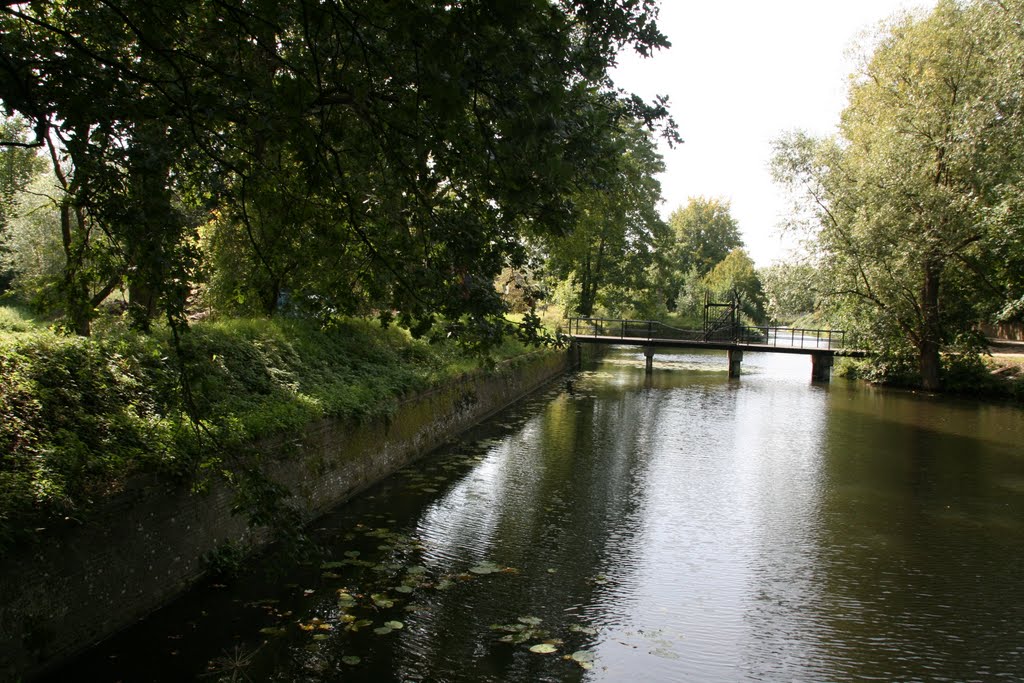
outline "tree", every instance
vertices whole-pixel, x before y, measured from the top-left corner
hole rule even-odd
[[[14,209],[14,205],[19,201],[19,195],[34,178],[43,171],[45,164],[34,148],[28,146],[30,133],[23,118],[16,116],[9,117],[3,116],[0,120],[0,259],[4,258],[3,244]],[[12,273],[0,268],[0,294],[9,286]]]
[[[761,282],[751,257],[741,248],[735,248],[704,277],[703,282],[706,289],[716,300],[733,300],[739,302],[741,311],[747,315],[755,324],[760,324],[766,319],[765,306],[765,298]]]
[[[503,305],[491,283],[500,270],[525,262],[524,235],[561,234],[576,223],[578,210],[569,197],[601,180],[615,163],[613,138],[622,120],[636,119],[675,136],[662,100],[649,104],[614,88],[608,74],[619,50],[629,45],[643,53],[669,44],[656,27],[654,0],[624,3],[589,0],[436,3],[428,0],[278,3],[111,0],[101,3],[11,3],[0,9],[0,100],[29,120],[37,145],[52,138],[69,162],[72,205],[102,230],[124,264],[125,276],[143,324],[157,307],[181,325],[198,270],[195,210],[217,210],[241,231],[241,244],[259,271],[253,290],[270,311],[285,290],[320,316],[372,311],[423,332],[442,319],[448,332],[492,341],[502,326]]]
[[[693,267],[701,277],[708,273],[733,250],[743,246],[736,220],[730,215],[730,204],[727,200],[698,197],[689,199],[688,204],[673,211],[668,221],[676,240],[676,261],[680,272],[684,273]]]
[[[775,262],[769,267],[759,270],[758,275],[765,291],[766,312],[771,320],[778,322],[788,322],[815,311],[819,276],[817,268],[807,263],[797,261]]]
[[[1002,223],[1004,229],[1020,225],[1020,213],[1006,203],[1007,189],[1019,184],[1019,86],[1010,90],[998,75],[998,55],[1009,35],[1001,10],[986,2],[966,6],[942,0],[930,15],[897,17],[880,35],[876,46],[851,83],[849,103],[843,114],[839,138],[816,140],[798,133],[779,140],[774,164],[778,178],[803,194],[805,208],[818,227],[812,241],[828,285],[826,296],[868,345],[884,353],[899,354],[913,348],[924,389],[940,388],[940,349],[967,340],[978,318],[975,303],[986,299],[988,288],[999,289],[986,272],[994,242],[1010,236],[1000,233],[991,217],[1001,209],[1016,214]],[[1005,29],[993,32],[993,21]]]
[[[613,140],[616,150],[613,170],[591,186],[576,192],[572,197],[576,206],[578,219],[568,234],[548,239],[545,246],[546,265],[550,273],[560,280],[572,280],[579,287],[574,312],[584,316],[591,316],[602,297],[617,314],[641,302],[640,292],[646,289],[658,246],[667,238],[667,228],[657,212],[661,188],[655,176],[665,168],[650,136],[636,121],[622,123]]]

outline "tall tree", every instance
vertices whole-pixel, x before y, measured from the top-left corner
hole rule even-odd
[[[12,217],[20,194],[26,187],[45,167],[45,163],[38,153],[37,149],[31,146],[29,129],[25,120],[18,116],[3,116],[0,120],[0,259],[2,259],[8,224]],[[10,272],[0,268],[0,294],[9,286],[11,276]]]
[[[897,17],[878,37],[877,45],[852,80],[849,103],[843,114],[839,140],[814,140],[798,133],[779,140],[775,162],[777,177],[803,194],[818,230],[812,242],[829,283],[828,294],[867,343],[884,352],[914,348],[923,388],[934,390],[940,387],[940,349],[965,338],[978,319],[971,301],[980,299],[991,284],[985,268],[995,235],[991,214],[996,207],[1006,208],[1005,190],[1019,181],[1021,167],[1016,148],[1020,128],[1016,125],[1019,90],[1007,90],[1005,81],[995,77],[1001,38],[989,31],[997,8],[987,3],[964,4],[942,0],[930,15]],[[1004,222],[1004,227],[1020,225],[1019,218]]]
[[[558,279],[572,278],[578,288],[576,314],[590,316],[603,295],[617,300],[616,308],[629,306],[632,294],[648,286],[647,279],[659,245],[667,238],[667,228],[656,210],[661,200],[660,185],[655,176],[665,168],[650,136],[637,122],[624,122],[613,140],[617,150],[615,166],[601,181],[574,193],[578,219],[568,234],[549,239],[546,246],[547,268]]]
[[[753,262],[745,250],[736,247],[727,256],[715,265],[703,280],[706,290],[719,301],[725,299],[738,301],[741,310],[756,324],[762,324],[766,317],[766,301],[761,281]]]
[[[175,201],[182,197],[203,208],[218,208],[239,227],[259,269],[268,310],[276,299],[273,290],[288,290],[322,314],[374,310],[425,331],[440,314],[454,331],[491,335],[503,309],[490,284],[501,268],[524,261],[523,233],[562,233],[576,222],[572,193],[602,177],[615,151],[605,142],[624,118],[636,118],[674,134],[662,100],[649,104],[615,89],[608,74],[619,50],[628,46],[645,53],[668,44],[656,26],[653,0],[625,3],[590,0],[434,3],[429,0],[261,3],[238,0],[159,2],[108,0],[101,2],[6,4],[0,11],[0,100],[29,119],[41,142],[51,131],[73,163],[76,203],[106,232],[126,263],[128,281],[148,315],[154,295],[162,309],[180,319],[195,274],[191,219]]]
[[[708,273],[733,250],[743,246],[737,222],[730,213],[730,203],[726,200],[714,198],[695,197],[690,199],[685,207],[680,207],[673,211],[668,220],[676,239],[676,259],[680,272],[684,273],[694,267],[701,278]]]

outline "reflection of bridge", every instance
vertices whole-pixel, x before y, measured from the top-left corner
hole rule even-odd
[[[834,330],[741,325],[733,321],[728,324],[706,324],[704,330],[687,330],[672,327],[656,321],[579,318],[569,318],[568,335],[575,343],[587,343],[643,346],[647,362],[647,373],[652,372],[654,352],[658,348],[698,348],[727,351],[729,360],[729,377],[738,377],[744,351],[811,355],[812,363],[812,381],[828,381],[835,356],[863,357],[866,352],[844,348],[845,332]]]

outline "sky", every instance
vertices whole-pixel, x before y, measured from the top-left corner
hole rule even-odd
[[[777,229],[790,203],[783,190],[772,182],[769,166],[772,140],[796,128],[818,136],[834,133],[846,101],[847,79],[855,64],[851,50],[866,31],[872,33],[881,21],[901,11],[933,7],[935,0],[661,0],[658,24],[673,46],[646,59],[631,53],[622,55],[613,77],[618,86],[652,100],[655,95],[669,95],[669,107],[685,143],[671,150],[663,141],[659,144],[667,169],[660,177],[664,202],[660,210],[665,217],[695,196],[729,200],[749,254],[760,267],[785,258],[797,241]]]

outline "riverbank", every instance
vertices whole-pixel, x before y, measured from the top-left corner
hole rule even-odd
[[[972,354],[942,354],[941,367],[942,394],[984,400],[1024,403],[1024,343],[1004,340],[990,340],[986,353]],[[835,376],[862,380],[874,385],[905,389],[917,389],[920,385],[920,378],[917,372],[916,361],[911,358],[886,358],[875,357],[863,360],[844,359],[836,365]]]
[[[513,357],[481,368],[451,348],[432,348],[401,333],[355,322],[321,335],[297,322],[234,322],[225,326],[205,326],[192,331],[187,352],[194,363],[189,396],[175,390],[176,371],[160,340],[121,335],[82,340],[35,332],[0,337],[2,435],[6,454],[3,475],[9,542],[0,565],[0,584],[19,587],[5,594],[0,609],[0,670],[8,677],[37,670],[100,639],[158,607],[198,579],[214,560],[236,558],[271,539],[276,514],[287,513],[289,523],[311,519],[567,369],[571,359],[566,352],[505,349]],[[181,400],[195,400],[202,418],[196,429],[181,413]]]
[[[1024,557],[1024,411],[1015,406],[949,400],[843,382],[828,386],[808,383],[806,357],[749,353],[742,378],[730,381],[722,353],[677,350],[660,353],[650,376],[640,349],[610,347],[606,359],[545,388],[310,525],[318,547],[314,556],[253,558],[234,581],[209,583],[43,679],[165,683],[224,680],[378,683],[382,681],[652,681],[855,680],[931,680],[939,670],[952,680],[1019,680],[1024,670],[1018,638],[1024,616],[1008,607],[1024,600],[1019,568]]]

